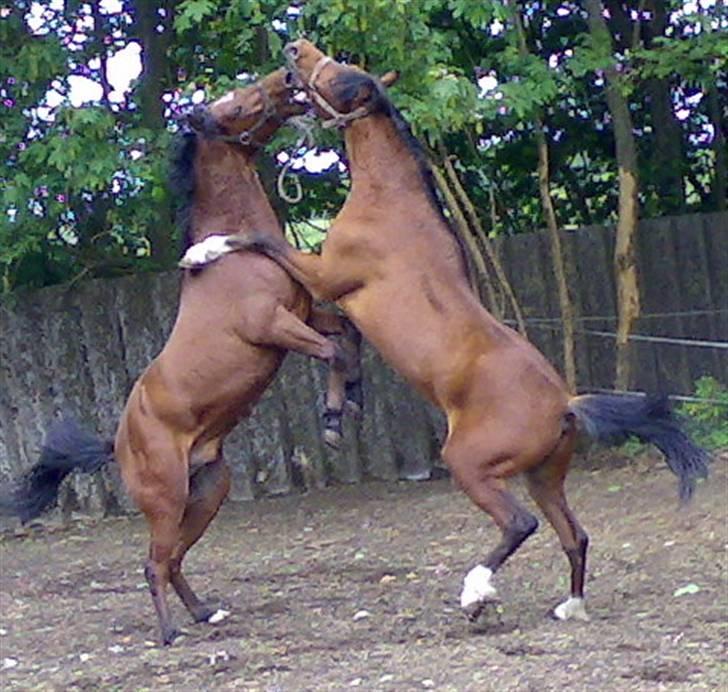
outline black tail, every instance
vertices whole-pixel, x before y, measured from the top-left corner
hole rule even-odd
[[[595,394],[575,397],[569,402],[569,409],[576,417],[582,429],[593,439],[608,444],[618,444],[633,436],[644,442],[654,444],[663,454],[669,467],[679,480],[679,494],[682,502],[689,500],[694,490],[696,479],[707,477],[709,456],[706,451],[696,445],[684,431],[671,410],[667,397],[649,397],[634,395]]]
[[[62,419],[53,424],[46,435],[38,462],[18,481],[10,497],[0,501],[0,509],[3,513],[17,515],[24,524],[35,518],[56,501],[60,484],[69,473],[75,470],[90,473],[100,469],[104,464],[113,459],[113,442],[104,440],[93,435],[82,429],[74,419]]]

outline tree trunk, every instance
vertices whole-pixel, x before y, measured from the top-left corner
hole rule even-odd
[[[448,180],[452,186],[456,196],[464,210],[470,226],[480,239],[502,289],[511,305],[520,333],[525,337],[527,333],[525,322],[522,311],[502,265],[481,223],[473,204],[462,185],[447,153],[443,149],[444,159],[444,165]],[[473,245],[473,252],[479,256],[481,263],[483,259],[472,233],[468,232],[468,243]]]
[[[139,101],[142,127],[157,131],[165,130],[164,109],[162,97],[169,76],[169,65],[167,53],[172,22],[172,13],[167,3],[156,0],[139,0],[135,4],[135,29],[142,46],[142,72],[140,76]],[[151,247],[151,257],[160,268],[170,268],[176,258],[176,246],[173,235],[174,222],[171,201],[166,197],[157,204],[157,221],[150,224],[147,234]],[[159,13],[160,8],[166,9],[166,17],[162,18]],[[166,25],[161,34],[156,28],[161,24]]]
[[[479,294],[478,286],[479,282],[473,280],[473,274],[483,282],[492,310],[497,311],[498,306],[496,300],[491,278],[483,258],[474,241],[464,214],[442,171],[431,161],[430,166],[438,186],[453,217],[455,228],[460,240],[467,250],[463,259],[468,265],[469,282],[475,293]],[[474,264],[477,271],[473,272],[469,265],[470,261]],[[495,314],[500,319],[502,315]]]
[[[538,176],[539,192],[550,241],[552,260],[557,283],[563,330],[563,349],[564,371],[568,387],[572,392],[576,393],[576,372],[574,334],[575,330],[573,305],[568,287],[560,235],[558,231],[558,224],[550,190],[550,178],[548,145],[541,116],[538,112],[534,118],[534,129],[538,154]],[[526,57],[529,53],[525,30],[519,9],[513,6],[513,17],[521,56]]]
[[[536,118],[535,123],[535,129],[538,152],[538,171],[539,189],[550,241],[553,266],[557,282],[560,309],[563,328],[563,347],[564,369],[567,385],[572,392],[576,392],[575,340],[574,341],[575,325],[574,309],[569,291],[561,242],[556,216],[550,192],[549,161],[547,140],[540,119]]]
[[[636,146],[634,137],[632,120],[628,104],[621,90],[619,75],[614,65],[610,65],[605,71],[607,82],[606,95],[607,103],[613,122],[619,182],[619,206],[614,261],[617,296],[618,319],[616,343],[616,364],[615,387],[620,390],[629,389],[631,357],[629,337],[635,320],[640,313],[640,299],[637,276],[635,249],[635,240],[638,218],[638,176]],[[612,55],[612,39],[604,18],[602,0],[586,0],[590,32],[595,40],[596,45],[608,46]]]
[[[714,172],[711,188],[711,194],[714,211],[726,211],[727,182],[726,139],[723,127],[724,120],[722,116],[718,88],[715,84],[708,94],[708,106],[710,119],[714,129],[714,135],[712,146],[715,153]]]
[[[683,175],[683,133],[674,111],[671,88],[668,78],[653,78],[647,80],[645,92],[648,100],[653,131],[652,166],[656,194],[660,200],[661,208],[668,213],[682,213],[685,207],[685,195]],[[665,36],[668,20],[666,3],[662,0],[650,3],[652,17],[645,29],[645,43],[648,47],[658,49],[654,41]]]

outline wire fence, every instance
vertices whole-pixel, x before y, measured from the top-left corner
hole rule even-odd
[[[627,340],[679,345],[691,347],[712,348],[723,350],[728,350],[728,341],[719,341],[657,335],[635,334],[629,334]],[[655,313],[640,315],[639,319],[662,318],[673,318],[699,316],[718,314],[728,314],[728,309],[711,309],[709,310],[696,310]],[[526,324],[537,328],[563,331],[563,320],[559,317],[533,317],[525,319]],[[610,338],[617,338],[616,332],[588,329],[576,329],[574,333]],[[606,316],[585,316],[575,317],[575,322],[602,321],[616,321],[617,317],[613,315]],[[504,323],[515,326],[515,320],[507,319]]]
[[[711,340],[659,335],[639,334],[629,334],[628,341],[673,345],[698,348],[708,348],[720,350],[728,350],[728,341]],[[641,314],[639,319],[687,318],[723,314],[728,314],[728,309],[703,309]],[[553,331],[563,331],[563,320],[559,317],[533,317],[525,319],[526,324],[537,329],[543,329]],[[666,394],[670,400],[689,403],[702,403],[728,408],[728,403],[720,399],[674,394]],[[602,393],[647,396],[646,392],[634,390],[619,390],[595,387],[580,388],[580,393]],[[576,328],[575,334],[613,339],[617,337],[616,332],[592,329]],[[600,316],[575,316],[575,323],[585,323],[599,321],[617,321],[617,315],[604,315]],[[510,325],[515,325],[517,321],[509,319],[503,321]]]

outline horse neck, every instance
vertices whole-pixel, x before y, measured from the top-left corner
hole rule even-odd
[[[254,165],[253,156],[241,148],[218,141],[201,140],[198,144],[195,162],[195,187],[194,200],[191,212],[191,233],[194,243],[211,234],[230,233],[246,231],[282,236],[280,224],[269,202]]]
[[[412,195],[427,195],[427,184],[423,177],[422,168],[416,156],[390,117],[384,114],[376,114],[352,122],[346,131],[345,140],[352,182],[351,195],[363,195],[372,193],[378,196],[389,193],[398,199],[412,201]]]

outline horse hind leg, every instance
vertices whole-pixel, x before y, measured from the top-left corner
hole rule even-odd
[[[230,488],[230,472],[221,456],[214,461],[199,468],[190,479],[189,494],[180,526],[180,538],[175,548],[170,561],[170,581],[175,591],[196,622],[208,621],[217,609],[200,600],[190,586],[181,570],[182,562],[187,552],[202,536],[216,515]]]
[[[158,619],[163,644],[170,645],[179,633],[172,621],[166,594],[167,588],[171,580],[171,568],[170,563],[174,550],[180,539],[180,520],[184,510],[185,498],[170,498],[161,492],[148,507],[142,506],[150,525],[150,541],[149,556],[145,566],[145,575]]]
[[[501,531],[501,540],[487,555],[484,561],[471,569],[465,577],[461,594],[461,608],[471,621],[477,620],[490,602],[497,600],[497,592],[491,581],[494,574],[503,564],[538,527],[538,519],[524,508],[508,490],[505,479],[497,476],[498,457],[493,458],[493,463],[476,461],[476,456],[448,442],[443,452],[443,457],[461,488],[475,504],[491,516]]]
[[[527,486],[530,494],[558,535],[563,549],[569,561],[571,570],[571,586],[569,598],[554,609],[553,613],[556,618],[562,620],[575,619],[587,621],[588,617],[584,604],[584,590],[588,536],[576,519],[568,505],[564,491],[564,483],[573,451],[574,443],[574,435],[565,435],[555,450],[544,462],[527,473]]]

